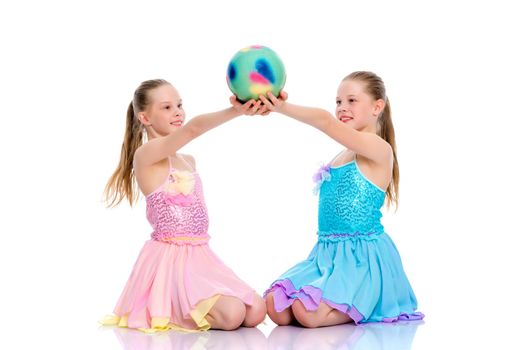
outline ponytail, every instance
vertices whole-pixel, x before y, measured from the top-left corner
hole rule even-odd
[[[166,80],[160,79],[143,81],[139,87],[135,90],[133,100],[128,106],[124,139],[121,149],[121,154],[119,164],[107,183],[104,193],[105,201],[108,207],[114,207],[121,203],[125,197],[131,206],[136,203],[139,194],[133,167],[133,160],[135,152],[143,143],[144,127],[135,114],[145,110],[150,103],[149,92],[163,85],[169,84]]]
[[[381,115],[379,119],[380,126],[379,131],[379,136],[389,143],[392,149],[393,153],[393,161],[392,178],[391,182],[387,188],[386,192],[387,200],[387,207],[393,204],[397,207],[398,203],[399,185],[399,167],[398,162],[394,127],[392,122],[390,104],[390,103],[387,97],[385,101],[385,106]]]
[[[387,98],[385,86],[383,80],[373,72],[363,71],[356,71],[347,76],[342,80],[356,80],[364,83],[366,92],[376,100],[381,99],[385,101],[385,106],[378,120],[379,124],[378,135],[390,144],[393,152],[393,163],[392,178],[390,183],[387,188],[386,192],[387,206],[394,205],[397,207],[399,198],[399,170],[396,145],[394,128],[391,115],[391,111],[389,99]]]
[[[133,159],[135,151],[142,145],[143,131],[143,127],[135,115],[132,101],[128,107],[127,111],[125,133],[124,140],[122,144],[119,164],[107,183],[104,193],[105,197],[105,201],[108,207],[114,207],[121,203],[125,197],[131,205],[135,204],[138,198],[138,193],[135,176],[133,170]]]

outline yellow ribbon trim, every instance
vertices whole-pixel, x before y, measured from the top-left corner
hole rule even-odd
[[[216,295],[212,297],[204,300],[203,300],[197,304],[196,308],[190,312],[190,315],[199,328],[204,328],[209,329],[211,326],[205,317],[217,301],[221,295]]]
[[[190,329],[179,326],[173,323],[169,322],[170,318],[168,317],[152,317],[151,324],[151,328],[139,328],[137,329],[149,334],[166,331],[171,329],[173,330],[192,333],[209,330],[211,326],[205,317],[217,301],[220,295],[215,295],[213,297],[203,300],[197,304],[196,308],[189,313],[191,317],[197,325],[197,329]],[[128,327],[128,317],[124,316],[120,317],[116,315],[108,315],[98,322],[105,326],[109,326]]]

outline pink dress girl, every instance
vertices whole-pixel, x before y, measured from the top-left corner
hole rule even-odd
[[[117,325],[123,327],[136,328],[146,332],[152,332],[170,329],[192,331],[209,329],[211,324],[204,318],[221,295],[236,297],[247,305],[252,305],[255,291],[235,275],[213,252],[208,245],[209,238],[208,229],[209,220],[203,194],[201,179],[196,171],[180,170],[172,167],[170,158],[169,163],[169,172],[164,183],[156,190],[146,196],[147,218],[153,228],[151,239],[147,241],[141,251],[130,276],[114,310],[115,315],[108,316],[101,322],[106,325]],[[189,169],[193,169],[187,162]]]

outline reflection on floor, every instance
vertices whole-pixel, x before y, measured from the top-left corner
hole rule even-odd
[[[243,350],[251,349],[256,350],[286,350],[290,349],[313,350],[335,349],[398,350],[410,350],[417,328],[425,321],[413,321],[388,324],[373,323],[357,326],[351,324],[313,329],[308,329],[291,326],[273,328],[267,339],[259,328],[241,328],[235,331],[211,331],[199,333],[184,333],[173,331],[150,335],[132,329],[113,327],[102,327],[106,329],[112,329],[124,350],[166,350],[179,349],[202,350],[206,349]]]

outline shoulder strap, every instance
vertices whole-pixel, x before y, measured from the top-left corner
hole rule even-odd
[[[338,159],[341,154],[347,150],[344,150],[340,152],[327,164],[331,164],[329,165],[333,164],[336,159]]]
[[[186,161],[185,157],[181,155],[177,155],[177,158],[181,159],[189,168],[190,169],[193,171],[195,171],[194,167],[187,161]]]

